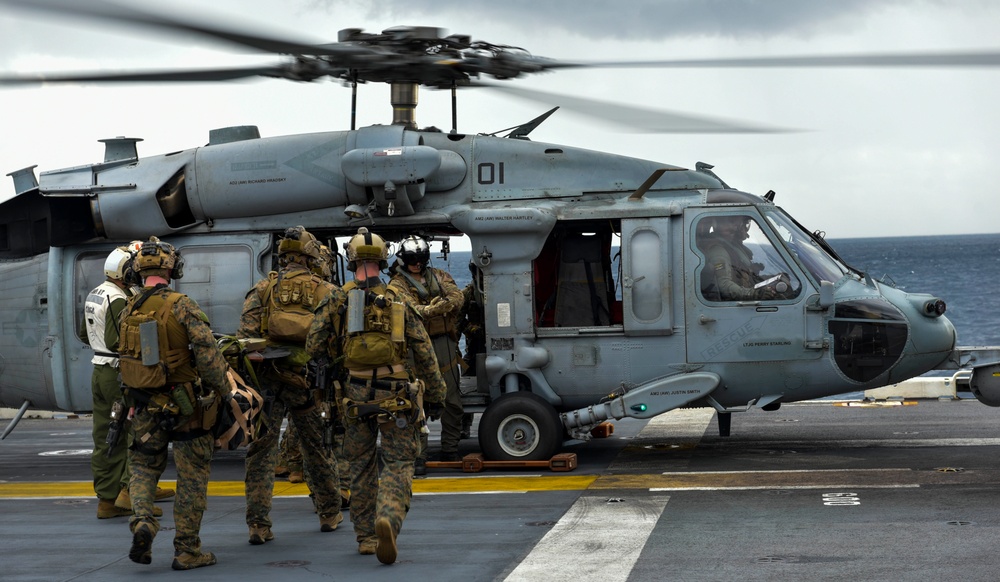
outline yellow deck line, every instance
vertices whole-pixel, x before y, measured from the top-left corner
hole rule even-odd
[[[412,483],[414,494],[429,493],[450,493],[552,491],[585,490],[597,479],[598,475],[559,475],[555,476],[524,476],[468,477],[417,479]],[[12,482],[0,483],[0,499],[21,498],[94,498],[92,481],[50,481],[45,482]],[[208,489],[209,496],[243,497],[245,493],[243,481],[210,481]],[[292,496],[307,496],[309,491],[305,483],[293,484],[283,481],[276,481],[273,494],[277,497]],[[176,483],[172,481],[161,481],[162,486],[176,488]]]

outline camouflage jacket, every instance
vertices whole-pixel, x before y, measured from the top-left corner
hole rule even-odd
[[[457,286],[452,276],[446,271],[430,267],[426,268],[424,272],[424,285],[417,283],[401,264],[397,263],[394,267],[392,281],[404,290],[417,312],[424,318],[426,327],[430,318],[442,315],[447,322],[446,327],[451,330],[456,328],[459,313],[465,301],[463,293]]]

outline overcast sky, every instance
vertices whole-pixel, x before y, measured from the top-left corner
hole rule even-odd
[[[632,156],[693,168],[697,161],[708,162],[731,187],[759,194],[775,189],[777,202],[807,227],[837,238],[1000,232],[999,164],[992,159],[1000,150],[1000,69],[648,69],[562,71],[513,81],[520,87],[802,130],[798,133],[712,135],[640,134],[560,110],[531,134],[532,139]],[[361,28],[373,33],[395,25],[436,26],[481,40],[523,47],[534,54],[562,60],[606,61],[950,50],[999,49],[1000,1],[945,1],[646,0],[621,2],[512,0],[494,1],[213,0],[209,9],[192,0],[158,0],[154,8],[309,42],[333,42],[341,28]],[[99,139],[119,136],[138,137],[140,157],[203,145],[211,128],[255,124],[264,136],[348,129],[350,91],[334,82],[303,84],[275,79],[216,84],[72,85],[1,90],[0,199],[14,191],[7,172],[37,163],[36,172],[99,162],[104,154]],[[241,52],[224,44],[85,20],[65,21],[0,5],[0,72],[19,73],[204,67],[269,63],[278,59]],[[459,130],[469,133],[491,132],[523,123],[549,107],[478,89],[459,93]],[[359,123],[390,123],[387,87],[373,85],[360,88]],[[423,89],[417,115],[418,124],[450,127],[450,94]]]

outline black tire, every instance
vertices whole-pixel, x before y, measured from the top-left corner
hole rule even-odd
[[[547,402],[535,394],[523,391],[503,395],[491,404],[483,413],[479,423],[478,436],[481,449],[487,460],[547,460],[557,453],[563,442],[563,429],[555,409]]]

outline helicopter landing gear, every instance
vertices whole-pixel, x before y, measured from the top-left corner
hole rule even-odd
[[[719,435],[722,437],[729,437],[731,429],[731,419],[732,413],[726,412],[717,412]]]
[[[535,394],[523,391],[503,395],[491,404],[482,415],[478,430],[480,447],[488,460],[548,460],[559,450],[563,441],[563,428],[553,407],[547,402]]]

